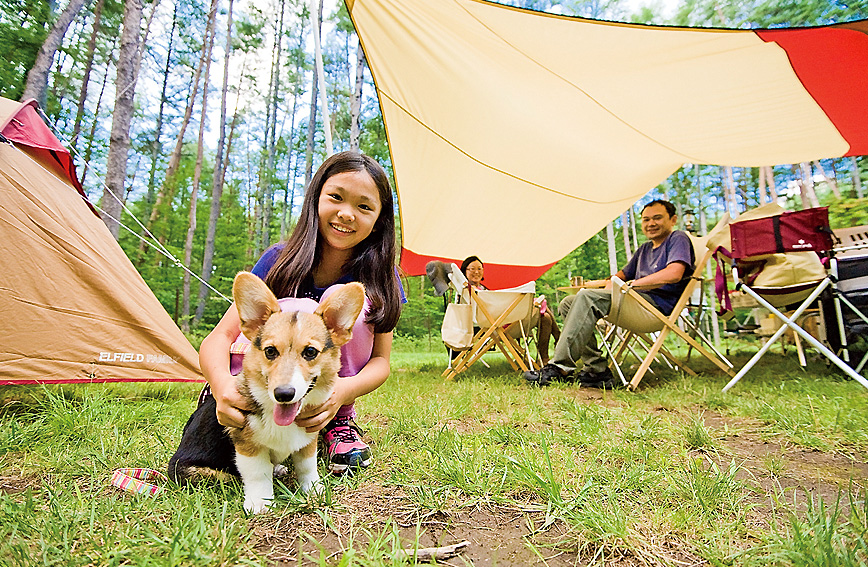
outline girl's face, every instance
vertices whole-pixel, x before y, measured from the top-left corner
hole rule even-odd
[[[483,265],[480,261],[476,260],[468,265],[466,269],[466,275],[468,282],[472,285],[476,286],[480,285],[484,275],[483,270]]]
[[[377,187],[371,176],[365,171],[352,171],[335,174],[326,180],[318,201],[319,230],[325,244],[337,250],[351,250],[370,235],[381,212],[382,207]]]

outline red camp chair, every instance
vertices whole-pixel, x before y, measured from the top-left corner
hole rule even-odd
[[[814,347],[849,376],[867,388],[868,382],[828,348],[796,323],[804,311],[827,289],[835,291],[837,269],[833,251],[833,239],[828,220],[828,208],[820,207],[730,223],[732,270],[733,280],[737,288],[755,299],[759,304],[784,323],[723,389],[724,392],[730,389],[750,370],[788,328]],[[831,274],[826,274],[819,262],[819,255],[828,255],[831,263]],[[781,310],[797,304],[795,311],[788,318]],[[764,271],[777,271],[780,277],[762,277]],[[820,266],[819,272],[812,265]]]

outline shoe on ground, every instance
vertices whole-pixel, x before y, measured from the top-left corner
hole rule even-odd
[[[625,387],[620,380],[614,376],[610,369],[606,368],[603,372],[595,372],[589,369],[584,370],[577,376],[582,388],[592,388],[604,390],[612,390]]]
[[[567,381],[569,374],[563,371],[558,367],[550,363],[542,367],[539,371],[531,370],[524,372],[523,376],[530,384],[542,387],[548,385],[553,381]]]
[[[362,441],[363,432],[350,417],[335,417],[324,429],[323,439],[327,454],[329,469],[332,474],[337,475],[356,469],[368,467],[372,461],[370,447]]]

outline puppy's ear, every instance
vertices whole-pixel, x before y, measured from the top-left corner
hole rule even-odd
[[[253,341],[260,329],[272,314],[280,312],[280,307],[277,299],[261,278],[249,272],[239,272],[236,276],[233,283],[233,295],[241,322],[241,331],[249,340]]]
[[[332,340],[337,346],[341,346],[350,340],[352,336],[352,329],[364,305],[365,296],[363,284],[355,282],[344,285],[326,298],[314,312],[321,316],[332,336]]]

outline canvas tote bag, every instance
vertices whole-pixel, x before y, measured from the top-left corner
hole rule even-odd
[[[441,330],[442,341],[453,350],[461,350],[469,348],[472,343],[473,334],[472,305],[464,303],[448,303]]]

